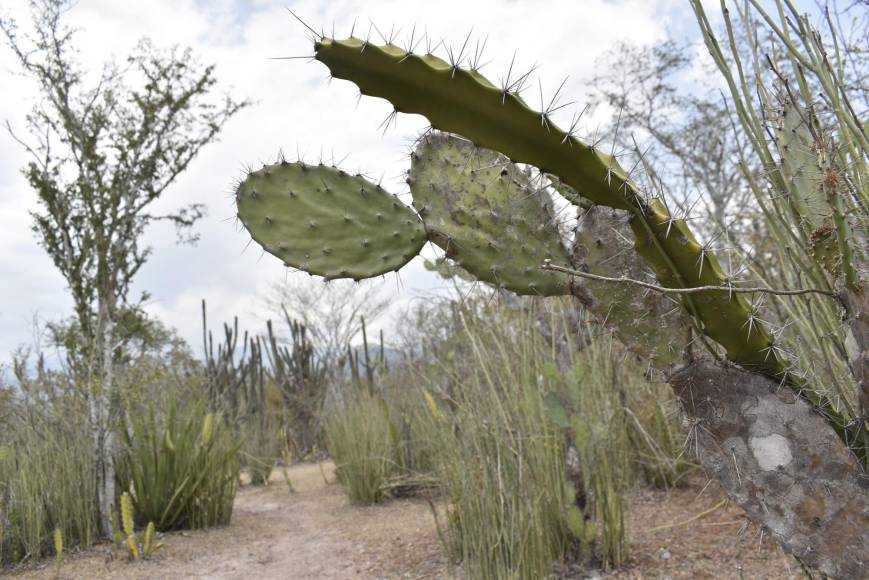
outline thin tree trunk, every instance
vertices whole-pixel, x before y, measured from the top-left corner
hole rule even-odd
[[[96,461],[96,473],[97,501],[101,532],[104,537],[111,538],[113,533],[112,515],[115,503],[114,436],[112,407],[113,403],[114,379],[113,353],[114,331],[114,322],[111,315],[112,310],[107,301],[100,299],[97,338],[97,357],[99,361],[99,383],[93,391],[90,398],[91,431]]]

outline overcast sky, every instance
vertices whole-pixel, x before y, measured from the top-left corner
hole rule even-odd
[[[152,258],[137,277],[135,295],[146,289],[152,296],[146,310],[177,329],[199,352],[199,300],[207,299],[213,323],[239,315],[248,327],[256,327],[264,313],[259,300],[269,285],[288,276],[277,259],[261,253],[233,223],[234,207],[228,194],[243,165],[273,159],[280,149],[293,153],[298,148],[315,162],[321,149],[340,159],[349,153],[344,167],[384,177],[384,185],[403,192],[401,172],[407,168],[407,144],[425,124],[421,117],[402,115],[385,136],[377,128],[392,108],[383,101],[364,98],[356,109],[356,88],[346,81],[327,82],[326,68],[317,62],[272,60],[268,57],[311,54],[305,29],[287,13],[287,5],[316,27],[346,37],[355,19],[357,36],[367,34],[370,19],[383,31],[426,27],[431,37],[459,47],[472,27],[475,37],[487,37],[485,74],[494,79],[504,74],[515,49],[519,66],[528,67],[538,61],[541,86],[550,95],[568,74],[564,92],[582,108],[596,58],[621,39],[650,44],[668,36],[696,38],[694,18],[685,0],[431,1],[389,0],[146,0],[80,0],[68,15],[68,22],[80,29],[75,42],[85,69],[97,70],[105,59],[125,56],[140,37],[149,36],[157,46],[190,45],[203,61],[217,63],[217,78],[236,95],[256,102],[228,123],[219,142],[207,147],[164,196],[161,207],[170,208],[194,202],[206,204],[210,213],[197,227],[202,239],[197,246],[177,246],[171,227],[154,226],[145,239],[154,249]],[[18,345],[33,342],[35,317],[49,321],[72,314],[64,282],[32,235],[30,212],[37,204],[19,171],[28,157],[4,130],[0,134],[0,363]],[[24,117],[37,95],[31,83],[18,75],[16,65],[5,45],[0,52],[0,119],[24,134]],[[443,285],[416,260],[402,270],[400,292],[394,276],[381,283],[402,302]],[[23,24],[29,23],[26,0],[0,0],[0,12],[13,15]],[[533,104],[539,100],[536,87],[525,96]],[[569,119],[573,111],[566,109],[558,112]]]

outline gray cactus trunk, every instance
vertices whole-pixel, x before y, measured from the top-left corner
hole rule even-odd
[[[778,541],[785,550],[801,559],[805,564],[835,578],[865,578],[869,568],[869,479],[858,462],[827,421],[793,391],[761,375],[730,366],[699,362],[683,367],[670,375],[669,379],[686,412],[691,446],[709,475],[719,481],[731,499],[743,508],[751,519],[764,526]]]
[[[846,344],[853,374],[859,385],[859,401],[863,419],[869,418],[869,291],[864,287],[860,292],[845,288],[840,294],[840,299],[845,308],[846,316],[845,322],[847,331]],[[865,274],[859,277],[863,280],[869,280],[869,274]]]

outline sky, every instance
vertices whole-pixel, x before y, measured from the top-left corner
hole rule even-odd
[[[392,109],[385,101],[365,98],[356,106],[356,87],[347,81],[329,81],[324,65],[303,60],[274,60],[270,57],[310,55],[312,51],[306,29],[289,14],[288,7],[316,28],[345,38],[356,21],[356,36],[379,37],[371,22],[387,35],[394,25],[402,40],[413,27],[450,46],[460,47],[467,35],[487,40],[484,73],[494,80],[504,75],[515,51],[517,65],[526,69],[539,62],[536,74],[547,99],[567,76],[563,93],[577,102],[555,115],[568,120],[583,104],[597,58],[621,39],[644,45],[667,38],[696,38],[694,18],[685,0],[442,0],[438,2],[402,0],[146,0],[77,0],[66,21],[80,30],[74,38],[84,70],[97,70],[108,58],[122,59],[141,37],[150,37],[156,46],[189,45],[202,62],[213,63],[222,88],[255,103],[228,122],[218,142],[206,147],[183,175],[166,191],[158,207],[168,210],[194,202],[206,204],[209,214],[196,226],[201,239],[196,246],[177,245],[171,226],[154,225],[143,240],[154,248],[151,259],[137,276],[132,297],[146,290],[152,296],[144,309],[175,329],[199,352],[200,301],[206,298],[212,323],[239,316],[247,328],[257,328],[268,314],[262,300],[272,283],[307,275],[287,272],[276,258],[263,254],[235,224],[230,188],[245,167],[274,159],[280,150],[309,160],[346,158],[343,167],[383,177],[384,186],[399,193],[405,190],[402,173],[408,166],[408,144],[427,125],[421,117],[402,115],[385,134],[378,127]],[[72,313],[65,282],[38,244],[30,228],[36,198],[19,171],[29,159],[5,130],[0,132],[0,364],[9,361],[9,352],[36,341],[40,322],[62,319]],[[39,96],[33,83],[20,75],[11,53],[4,45],[0,51],[0,120],[25,136],[24,118]],[[378,283],[394,300],[393,312],[381,324],[401,324],[395,316],[406,303],[446,286],[416,258],[402,270],[398,281],[393,275]],[[26,0],[0,0],[0,14],[13,15],[23,26],[29,23]],[[525,99],[536,105],[538,100],[536,79]],[[588,121],[602,123],[604,110]]]

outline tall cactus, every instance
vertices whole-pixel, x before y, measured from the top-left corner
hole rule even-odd
[[[428,239],[474,277],[523,295],[574,295],[617,330],[624,341],[665,369],[680,361],[694,333],[704,339],[715,357],[721,353],[748,371],[700,362],[689,364],[669,377],[696,425],[691,434],[700,446],[716,450],[703,461],[751,516],[769,527],[784,547],[828,574],[842,577],[864,566],[869,498],[859,464],[840,440],[823,435],[829,424],[815,420],[808,435],[786,421],[786,436],[772,436],[768,430],[785,416],[805,416],[801,397],[785,398],[774,395],[782,382],[803,390],[789,372],[790,366],[769,329],[722,268],[709,245],[698,242],[685,221],[671,214],[662,200],[646,196],[614,158],[555,125],[549,111],[535,111],[508,85],[497,87],[478,72],[430,55],[413,54],[391,44],[380,46],[352,37],[344,41],[320,36],[314,44],[315,59],[326,65],[333,77],[353,81],[362,94],[388,99],[396,112],[423,114],[435,129],[462,136],[465,140],[437,133],[423,137],[414,153],[408,181],[417,213],[363,178],[346,176],[337,168],[283,163],[252,173],[238,186],[239,216],[254,238],[291,266],[329,277],[363,278],[380,275],[409,261]],[[678,295],[686,317],[673,316],[660,297],[638,294],[633,287],[612,287],[577,278],[560,279],[537,269],[544,261],[613,278],[638,278],[648,267],[663,287],[675,289],[710,288]],[[564,237],[554,223],[546,194],[531,188],[528,177],[513,162],[536,166],[543,175],[552,175],[566,200],[579,207],[596,204],[577,228],[572,252],[564,250]],[[839,471],[816,467],[812,441],[824,441],[825,459]],[[841,505],[863,514],[844,521],[838,516]],[[834,554],[836,545],[852,546],[854,554]],[[795,201],[815,209],[816,198],[804,197]],[[746,384],[727,397],[729,382]],[[835,425],[835,411],[826,405],[822,410]],[[731,461],[706,460],[730,455]],[[825,508],[810,511],[819,501]]]

